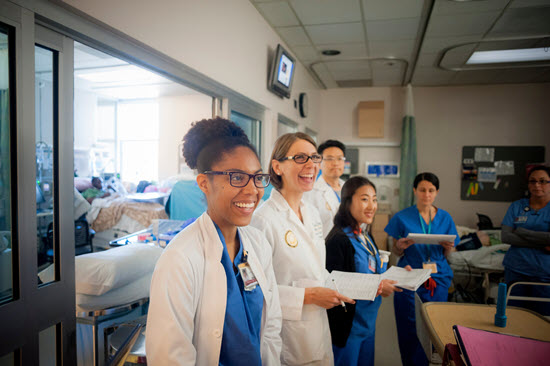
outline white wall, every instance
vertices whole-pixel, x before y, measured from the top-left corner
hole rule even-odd
[[[183,137],[190,127],[191,123],[212,116],[212,98],[208,96],[198,94],[196,95],[189,95],[159,98],[159,181],[178,174],[179,166],[179,146]]]
[[[65,0],[66,3],[169,56],[276,112],[318,131],[318,120],[319,87],[301,64],[297,65],[291,99],[282,99],[267,90],[267,84],[269,57],[278,44],[283,42],[248,0],[181,0],[177,1],[169,0],[119,0],[114,2],[107,0]],[[308,92],[311,115],[306,119],[301,118],[293,102],[301,92]],[[272,118],[265,123],[272,124],[277,122]],[[265,130],[272,129],[270,124]],[[267,115],[276,117],[276,113]]]
[[[457,224],[475,227],[477,212],[488,214],[496,225],[500,224],[509,203],[501,202],[460,201],[460,163],[463,145],[542,145],[546,147],[546,161],[550,160],[550,125],[548,117],[550,110],[548,99],[550,92],[550,84],[540,84],[440,87],[417,87],[413,89],[417,134],[418,156],[418,171],[433,171],[441,180],[440,193],[435,204],[451,213]],[[372,141],[401,142],[401,122],[404,112],[404,88],[356,88],[321,91],[321,121],[320,139],[337,138],[345,142],[365,142]],[[385,100],[385,137],[381,139],[361,139],[357,137],[357,122],[356,109],[358,101]],[[400,161],[399,148],[370,147],[360,149],[361,164],[367,160]],[[387,180],[375,183],[398,187],[397,181]],[[397,208],[395,199],[393,209]]]

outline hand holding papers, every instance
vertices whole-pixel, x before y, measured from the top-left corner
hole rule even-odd
[[[328,277],[325,286],[329,288],[333,288],[343,295],[356,300],[374,300],[376,296],[381,279],[380,275],[346,272],[336,271],[332,271]]]
[[[409,233],[406,239],[412,239],[415,243],[424,244],[438,244],[441,242],[454,242],[456,235],[431,234],[423,234]]]
[[[395,286],[408,290],[415,291],[430,277],[431,273],[431,269],[415,269],[408,271],[401,267],[393,266],[391,268],[381,275],[381,279],[388,279],[396,281]]]

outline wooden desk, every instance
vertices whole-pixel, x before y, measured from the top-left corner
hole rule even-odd
[[[506,312],[507,318],[507,325],[504,329],[494,325],[494,316],[496,312],[496,305],[486,305],[455,303],[429,302],[423,304],[421,310],[422,319],[425,324],[431,340],[438,354],[443,357],[445,345],[449,343],[457,344],[452,329],[452,325],[461,325],[467,327],[521,336],[541,340],[550,341],[550,321],[538,314],[529,310],[512,307],[507,307]]]

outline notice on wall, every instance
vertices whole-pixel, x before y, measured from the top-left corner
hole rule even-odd
[[[478,176],[477,178],[478,182],[496,182],[497,178],[496,168],[492,167],[479,167],[478,170]]]
[[[514,161],[495,161],[494,165],[495,165],[497,175],[514,175],[515,173],[514,165]]]
[[[494,160],[495,149],[491,148],[479,147],[480,148],[475,148],[474,159],[477,162],[493,162]]]

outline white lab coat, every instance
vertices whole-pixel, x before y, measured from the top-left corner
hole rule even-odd
[[[314,304],[304,305],[304,288],[309,287],[323,286],[327,277],[325,244],[322,235],[322,226],[319,215],[316,209],[302,200],[301,207],[303,224],[278,190],[273,190],[269,199],[254,213],[251,225],[256,227],[264,233],[272,247],[273,253],[273,266],[279,290],[283,319],[283,323],[281,336],[283,343],[281,355],[281,363],[287,365],[333,365],[333,356],[329,325],[326,310]],[[297,244],[294,248],[287,244],[288,239],[287,232],[291,230],[297,240]]]
[[[213,222],[206,212],[197,221],[181,232],[174,238],[157,263],[152,279],[146,335],[146,350],[148,365],[184,365],[217,366],[219,361],[227,297],[226,273],[221,262],[223,247]],[[243,227],[238,230],[244,249],[248,251],[248,262],[257,279],[264,296],[261,333],[260,333],[262,365],[279,365],[281,345],[280,331],[281,327],[281,312],[279,298],[272,266],[271,249],[264,236],[257,230],[251,227]]]
[[[304,196],[304,200],[316,207],[319,212],[323,226],[323,236],[325,239],[333,226],[333,220],[335,215],[338,210],[340,203],[333,189],[324,179],[322,175],[321,175],[314,184],[313,190],[305,193]],[[339,178],[339,185],[342,186],[345,182]]]

